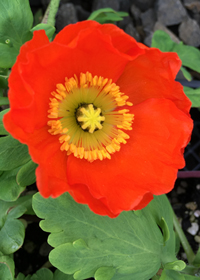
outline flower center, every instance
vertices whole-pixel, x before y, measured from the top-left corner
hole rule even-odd
[[[127,101],[128,97],[121,92],[116,84],[106,78],[94,76],[93,78],[90,72],[80,74],[80,81],[75,74],[71,79],[66,78],[65,85],[58,83],[56,91],[52,92],[50,100],[48,114],[49,120],[47,124],[50,126],[49,133],[57,136],[61,145],[60,147],[61,151],[66,151],[68,155],[73,154],[78,158],[83,158],[91,162],[97,159],[103,160],[107,158],[110,159],[112,154],[120,150],[121,143],[126,144],[126,140],[130,137],[122,130],[131,130],[134,115],[129,113],[127,106],[132,106],[132,103]]]
[[[97,130],[102,129],[102,124],[105,119],[105,117],[101,115],[101,110],[100,108],[96,108],[93,104],[85,104],[87,105],[80,106],[77,110],[76,114],[76,118],[78,123],[84,131],[89,131],[87,132],[92,133]]]

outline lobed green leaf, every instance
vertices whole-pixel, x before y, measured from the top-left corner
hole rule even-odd
[[[18,184],[16,180],[16,177],[20,168],[16,168],[16,169],[6,171],[2,171],[1,175],[0,176],[0,199],[6,201],[16,201],[22,191],[24,191],[25,187]]]
[[[178,271],[182,271],[186,266],[185,262],[181,260],[176,260],[176,261],[165,264],[165,269],[168,269]]]
[[[8,256],[4,255],[1,251],[0,254],[0,280],[13,280],[14,278],[14,262],[11,256]]]
[[[49,257],[52,264],[66,274],[73,274],[75,279],[86,279],[94,276],[96,280],[106,279],[121,280],[129,280],[133,279],[142,280],[146,280],[155,275],[162,263],[175,261],[175,241],[173,233],[173,226],[171,218],[171,209],[168,201],[165,196],[156,197],[147,207],[140,211],[136,211],[122,212],[117,218],[113,219],[97,215],[90,211],[86,205],[78,204],[66,193],[55,199],[49,198],[44,200],[39,193],[33,196],[33,209],[39,217],[44,219],[40,224],[41,228],[45,231],[51,232],[48,241],[51,246],[56,247],[51,252]],[[168,234],[172,235],[167,242],[158,226],[159,223],[162,228],[162,217],[164,217],[164,227],[168,227]],[[157,209],[161,209],[158,214]]]
[[[190,73],[182,66],[180,70],[181,70],[185,78],[189,81],[193,80],[192,79],[192,77]]]
[[[1,200],[0,203],[0,250],[3,254],[7,255],[11,254],[20,248],[23,243],[25,232],[24,226],[22,222],[17,219],[21,215],[26,212],[26,208],[23,206],[19,205],[15,207],[12,203],[5,202]]]
[[[99,9],[91,13],[91,14],[88,19],[89,20],[94,20],[102,24],[105,23],[119,21],[123,20],[123,17],[128,16],[128,13],[124,12],[117,12],[111,8],[101,8],[103,9]]]
[[[48,269],[46,268],[40,268],[36,273],[31,276],[31,275],[26,276],[26,277],[21,273],[18,274],[17,278],[14,279],[16,280],[73,280],[75,279],[71,276],[65,274],[58,270],[55,271],[54,274]]]
[[[16,177],[17,184],[22,188],[28,186],[36,182],[35,170],[37,166],[38,165],[31,160],[30,160],[21,167]]]
[[[17,140],[15,139],[10,135],[9,136],[1,137],[0,140],[0,170],[11,170],[20,166],[26,163],[31,159],[29,154],[28,152],[28,148],[26,145],[22,144]]]
[[[14,0],[16,1],[1,0],[0,3],[0,67],[5,68],[10,68],[14,64],[20,48],[26,41],[31,39],[32,35],[30,31],[33,23],[33,17],[28,0]]]
[[[175,233],[173,229],[173,214],[172,209],[168,200],[166,196],[164,195],[162,196],[155,196],[154,199],[146,208],[138,212],[141,212],[145,210],[149,210],[153,218],[159,226],[161,228],[163,235],[163,242],[164,246],[161,246],[162,251],[161,254],[161,261],[163,265],[170,262],[176,261],[176,256],[175,252],[176,248],[176,244]]]
[[[8,255],[13,253],[21,247],[23,243],[25,234],[25,230],[24,225],[18,218],[22,216],[23,214],[28,212],[31,207],[31,202],[32,198],[29,194],[29,196],[25,196],[18,199],[17,201],[13,202],[6,202],[2,200],[0,200],[0,252],[5,255]]]
[[[197,280],[199,278],[200,280],[200,277],[189,275],[183,274],[177,271],[173,270],[164,269],[160,278],[160,280]]]
[[[199,64],[200,58],[200,51],[196,48],[192,46],[184,45],[182,42],[178,44],[175,43],[173,50],[173,51],[177,53],[182,62],[183,65],[192,69],[195,71],[200,72],[200,62]]]
[[[167,33],[161,30],[158,30],[154,32],[152,39],[151,47],[153,48],[157,48],[163,52],[172,52],[175,44],[176,44],[170,37]]]
[[[192,103],[192,107],[200,107],[200,88],[195,89],[188,87],[184,86],[184,92],[191,101]]]
[[[9,134],[5,129],[3,123],[3,118],[4,114],[8,112],[9,110],[10,109],[6,109],[0,112],[0,135],[8,135]]]

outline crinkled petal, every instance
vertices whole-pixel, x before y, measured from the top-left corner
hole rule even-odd
[[[59,44],[68,45],[72,46],[77,43],[78,38],[77,34],[81,34],[85,32],[90,31],[92,28],[96,30],[101,31],[102,35],[103,33],[107,39],[121,54],[125,54],[130,59],[134,59],[138,56],[144,53],[143,47],[140,46],[134,38],[128,35],[122,30],[120,29],[116,26],[112,24],[100,24],[94,21],[89,20],[89,21],[78,22],[78,23],[66,26],[55,38],[54,42],[56,42]]]
[[[140,56],[134,60],[128,63],[123,73],[117,82],[120,87],[121,91],[126,93],[129,97],[129,99],[133,104],[137,104],[149,98],[167,98],[171,100],[182,110],[187,113],[189,112],[191,105],[190,101],[183,92],[183,88],[180,83],[173,81],[181,65],[181,62],[176,53],[163,53],[156,49],[148,49],[145,54]]]

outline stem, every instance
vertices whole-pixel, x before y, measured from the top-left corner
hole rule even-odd
[[[187,256],[187,257],[189,264],[193,264],[192,263],[195,257],[195,255],[185,235],[182,229],[174,212],[173,210],[173,221],[174,227],[179,237],[183,248]]]
[[[59,5],[60,1],[61,0],[51,0],[48,6],[42,21],[42,23],[46,23],[50,25],[55,26],[55,17],[58,10]]]

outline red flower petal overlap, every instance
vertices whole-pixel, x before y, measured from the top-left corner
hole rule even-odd
[[[79,23],[65,27],[55,38],[53,42],[49,42],[43,30],[35,31],[33,38],[22,47],[9,79],[9,90],[10,110],[4,117],[5,128],[18,140],[28,145],[31,158],[39,165],[36,171],[37,186],[41,194],[45,197],[56,197],[67,191],[72,195],[77,202],[86,204],[97,214],[115,217],[125,210],[137,210],[143,208],[153,199],[153,195],[160,195],[168,192],[173,188],[178,169],[183,168],[184,164],[183,151],[189,141],[193,125],[189,113],[191,103],[184,93],[181,85],[174,80],[182,62],[175,53],[163,53],[156,49],[151,49],[137,42],[131,37],[112,24],[101,25],[92,21],[84,21]],[[74,117],[72,126],[69,120]],[[93,129],[87,130],[92,123]],[[73,112],[70,116],[67,112]],[[64,140],[64,146],[60,147]],[[74,128],[70,130],[69,125]]]

